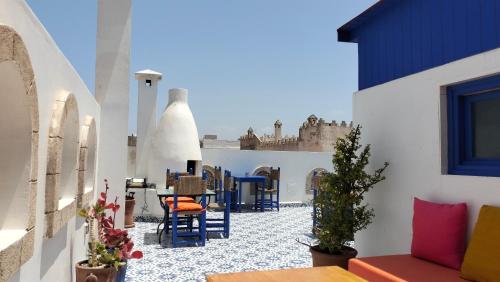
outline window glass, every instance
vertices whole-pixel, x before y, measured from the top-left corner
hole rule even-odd
[[[500,159],[500,97],[492,99],[487,99],[474,102],[471,105],[473,140],[472,139],[473,149],[473,157],[481,159]]]

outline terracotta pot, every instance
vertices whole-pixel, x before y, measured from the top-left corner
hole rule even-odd
[[[76,282],[115,282],[116,270],[114,267],[99,267],[93,268],[87,266],[87,260],[78,262],[75,266],[76,274]]]
[[[341,254],[331,254],[327,251],[320,249],[319,246],[311,246],[310,249],[313,261],[313,267],[324,266],[338,266],[347,269],[348,265],[348,260],[357,256],[357,250],[349,247],[344,247]]]
[[[135,227],[134,218],[133,214],[135,205],[135,199],[126,199],[125,204],[125,228],[131,228]]]

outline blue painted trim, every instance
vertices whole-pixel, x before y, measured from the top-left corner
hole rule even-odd
[[[474,102],[500,98],[500,92],[498,89],[500,86],[500,75],[497,75],[447,87],[448,123],[448,173],[455,175],[462,175],[485,176],[500,177],[500,159],[481,159],[473,157],[473,142],[472,119],[471,109]]]

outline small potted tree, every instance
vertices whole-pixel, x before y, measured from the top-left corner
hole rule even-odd
[[[105,282],[124,281],[127,263],[127,260],[131,258],[142,258],[143,254],[139,251],[132,251],[133,243],[126,230],[115,229],[115,216],[120,207],[117,203],[117,197],[113,203],[107,203],[108,182],[105,179],[106,191],[101,194],[95,205],[90,206],[88,209],[83,209],[79,211],[80,216],[85,217],[89,228],[89,245],[87,260],[81,261],[76,264],[76,281],[79,282]],[[106,210],[112,210],[112,215],[106,216]]]
[[[317,227],[315,231],[319,244],[310,246],[313,262],[313,266],[337,265],[346,269],[348,259],[356,257],[357,251],[349,246],[349,242],[353,241],[355,232],[365,229],[371,223],[375,212],[363,202],[364,196],[374,185],[385,179],[383,173],[389,163],[384,163],[383,167],[376,170],[371,174],[365,171],[365,167],[369,164],[370,150],[370,145],[366,145],[363,149],[360,144],[361,128],[358,124],[346,137],[337,139],[335,152],[333,159],[334,172],[325,174],[321,182],[319,192],[315,200],[315,205],[317,209]]]

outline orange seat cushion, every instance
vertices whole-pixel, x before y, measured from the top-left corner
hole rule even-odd
[[[178,198],[177,196],[178,203],[181,202],[195,202],[193,198],[189,197],[185,197],[179,196]],[[174,197],[169,197],[165,199],[164,202],[171,203],[175,202],[174,201]]]
[[[369,257],[349,260],[349,271],[371,282],[392,282],[415,281],[438,282],[446,281],[449,282],[462,282],[467,281],[460,278],[460,274],[458,270],[446,267],[407,255],[392,255],[386,256]]]
[[[463,278],[478,281],[500,281],[500,207],[489,206],[485,205],[481,209],[470,241],[462,265],[461,274]]]
[[[196,203],[180,202],[175,210],[176,211],[202,211],[204,210],[201,204]],[[174,210],[174,203],[172,202],[173,203],[168,203],[170,209],[173,210]]]

